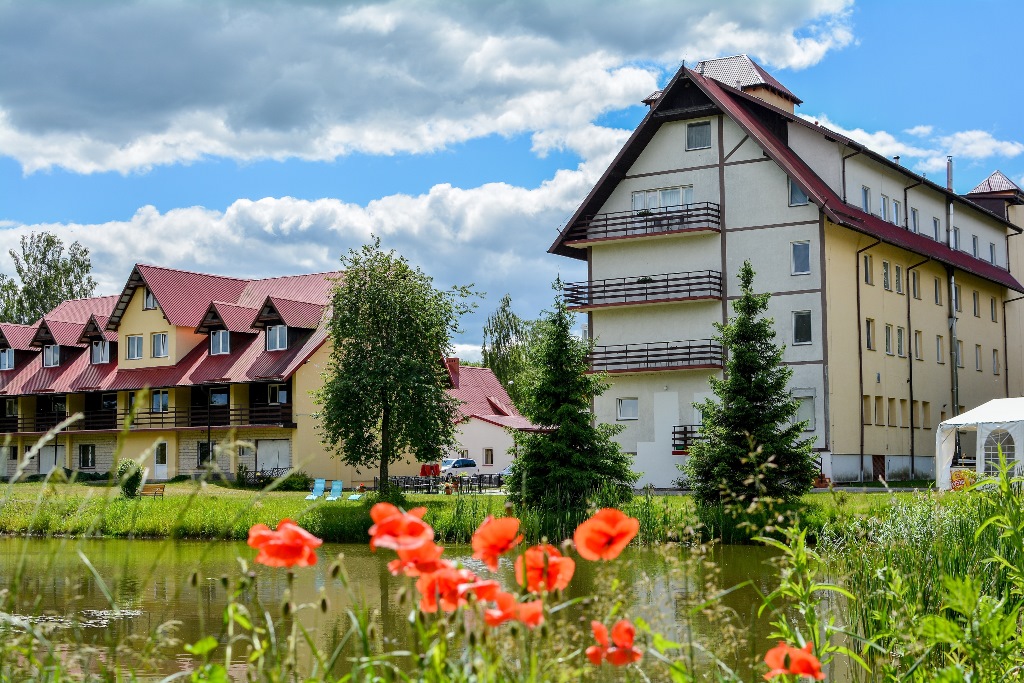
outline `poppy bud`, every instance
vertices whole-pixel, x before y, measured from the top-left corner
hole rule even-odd
[[[220,581],[222,585],[225,589],[227,589],[229,585],[229,578],[226,574],[221,577]]]
[[[370,624],[367,630],[367,636],[368,640],[373,641],[376,639],[376,629],[374,624]]]
[[[331,579],[337,579],[340,574],[341,568],[340,563],[336,561],[330,565],[329,572]]]
[[[292,613],[293,609],[293,605],[289,600],[285,600],[282,605],[282,611],[283,615],[287,617]]]
[[[190,583],[192,587],[197,587],[199,579],[198,574],[198,572],[193,572],[190,576]]]
[[[397,591],[397,601],[400,606],[404,606],[407,598],[407,590],[404,586]]]
[[[323,613],[327,613],[329,609],[329,603],[327,598],[323,597],[320,604],[320,608]]]

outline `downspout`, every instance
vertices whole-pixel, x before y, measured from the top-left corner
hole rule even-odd
[[[855,284],[857,325],[858,335],[857,345],[858,351],[858,374],[860,393],[860,429],[859,448],[860,462],[859,481],[863,481],[865,440],[864,406],[863,397],[864,386],[863,369],[863,351],[864,345],[862,325],[860,292],[861,286],[861,254],[871,248],[880,244],[882,240],[877,240],[873,243],[856,251],[856,280]]]
[[[1007,345],[1007,332],[1006,309],[1006,304],[1024,299],[1024,296],[1002,301],[1003,347],[1004,345],[1004,364],[1003,371],[1006,397],[1009,397],[1009,361]]]
[[[842,201],[848,204],[846,176],[846,160],[861,153],[859,150],[844,156],[841,158],[841,174],[842,196]]]
[[[918,181],[913,184],[903,188],[904,199],[903,206],[904,229],[910,230],[909,220],[911,211],[909,204],[908,194],[908,190],[920,185],[924,182],[922,181]]]
[[[914,362],[916,358],[916,334],[913,329],[911,311],[911,300],[913,296],[913,291],[911,287],[911,272],[917,268],[931,261],[930,257],[907,268],[907,283],[906,287],[907,297],[907,329],[914,339],[913,349],[908,348],[908,377],[910,409],[910,462],[911,478],[915,477],[915,420],[914,397]],[[922,345],[924,341],[922,337]]]

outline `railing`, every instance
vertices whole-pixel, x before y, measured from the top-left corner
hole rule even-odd
[[[140,411],[133,416],[132,426],[139,429],[213,426],[217,427],[259,425],[283,425],[292,424],[292,405],[262,405],[229,407],[195,408],[172,409],[165,411]],[[52,412],[21,416],[0,417],[0,433],[31,432],[46,432],[68,417],[67,412]],[[85,411],[82,419],[69,427],[70,431],[91,430],[110,430],[123,428],[129,418],[130,412],[108,409]]]
[[[709,202],[703,202],[651,210],[615,212],[594,215],[582,218],[573,227],[566,238],[568,243],[584,241],[646,235],[679,231],[704,230],[720,231],[720,205]]]
[[[687,452],[694,443],[701,439],[699,432],[701,425],[678,425],[673,428],[672,441],[672,445],[673,451]]]
[[[616,372],[667,369],[684,369],[688,367],[717,368],[723,367],[723,353],[721,345],[711,340],[687,340],[641,344],[595,346],[588,359],[593,371]]]
[[[589,282],[567,283],[564,288],[565,300],[570,308],[667,300],[703,298],[720,298],[722,294],[722,279],[720,271],[708,270],[702,271],[662,274],[636,277],[598,280]]]

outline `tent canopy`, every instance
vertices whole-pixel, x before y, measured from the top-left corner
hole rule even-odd
[[[998,444],[1008,462],[1016,460],[1016,452],[1024,443],[1024,396],[1015,398],[994,399],[976,408],[942,422],[936,432],[936,462],[937,484],[940,489],[949,489],[951,484],[951,470],[956,444],[956,432],[961,431],[977,431],[977,449],[975,467],[978,474],[985,474],[987,451],[994,450],[992,444]]]

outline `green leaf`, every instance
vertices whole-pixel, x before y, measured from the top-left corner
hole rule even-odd
[[[187,652],[195,656],[204,656],[206,655],[218,647],[219,643],[217,639],[211,636],[207,636],[193,644],[185,644],[184,649]]]

